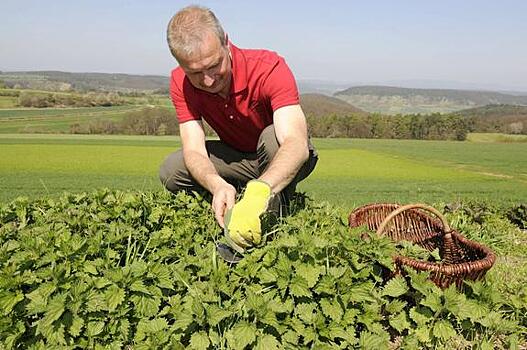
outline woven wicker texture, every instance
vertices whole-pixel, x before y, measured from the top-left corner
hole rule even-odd
[[[441,288],[445,288],[454,283],[460,288],[464,279],[475,280],[482,278],[495,262],[495,254],[488,248],[481,244],[468,239],[451,228],[441,213],[434,208],[423,204],[412,204],[404,206],[388,203],[379,203],[360,207],[351,212],[348,219],[350,227],[366,226],[380,235],[385,235],[396,241],[406,240],[418,245],[430,251],[438,248],[441,261],[437,262],[421,261],[402,256],[393,256],[397,274],[403,272],[403,266],[408,266],[418,271],[429,271],[431,280]]]

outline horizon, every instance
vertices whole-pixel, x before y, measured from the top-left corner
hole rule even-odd
[[[241,3],[226,1],[200,1],[201,5],[212,8],[235,45],[250,48],[264,48],[276,51],[285,58],[298,81],[318,81],[338,84],[389,85],[400,87],[525,92],[527,88],[527,46],[523,43],[527,34],[527,24],[522,17],[527,11],[527,2],[509,0],[500,2],[471,0],[463,3],[448,1],[437,4],[413,0],[395,4],[388,1],[376,1],[371,4],[336,1],[333,5],[292,2]],[[58,0],[51,3],[41,3],[34,0],[20,1],[6,0],[0,6],[5,18],[0,24],[2,32],[10,34],[0,37],[0,46],[7,49],[0,63],[0,71],[48,71],[167,76],[177,64],[170,54],[165,41],[166,23],[175,12],[189,3],[160,0],[146,4],[120,0],[107,3],[100,1],[74,3]]]
[[[296,80],[299,85],[312,84],[322,84],[314,86],[308,85],[306,89],[304,85],[304,90],[299,93],[319,93],[327,95],[332,95],[337,92],[355,87],[365,87],[369,86],[380,87],[389,87],[403,89],[443,90],[471,91],[482,92],[489,92],[518,95],[519,96],[523,95],[527,96],[527,91],[503,89],[497,87],[481,86],[477,84],[463,82],[449,81],[425,80],[411,80],[380,82],[349,82],[315,79],[303,79],[301,78]],[[100,72],[78,71],[45,70],[17,71],[5,71],[0,68],[0,74],[9,74],[55,72],[59,73],[80,74],[95,74],[118,75],[123,75],[145,77],[150,77],[169,78],[169,75],[144,74],[140,74],[117,72]],[[446,85],[445,88],[440,86]]]

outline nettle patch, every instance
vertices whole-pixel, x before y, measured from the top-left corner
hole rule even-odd
[[[213,217],[209,204],[201,198],[181,194],[174,196],[164,193],[130,193],[102,190],[91,194],[65,195],[58,199],[25,200],[20,199],[0,207],[0,347],[10,349],[92,348],[99,349],[209,348],[258,349],[289,348],[465,348],[477,344],[482,348],[515,347],[524,342],[527,307],[526,293],[511,297],[499,293],[497,288],[481,282],[467,283],[462,294],[453,288],[442,291],[429,281],[426,275],[409,272],[406,277],[386,278],[392,266],[391,256],[398,250],[392,242],[363,231],[350,231],[339,212],[329,206],[310,204],[277,224],[265,245],[252,251],[237,265],[231,266],[215,255],[215,241],[223,236]]]

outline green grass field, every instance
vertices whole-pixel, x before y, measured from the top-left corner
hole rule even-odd
[[[319,152],[320,160],[314,173],[299,186],[299,190],[306,192],[315,199],[328,201],[349,208],[365,203],[390,201],[403,202],[423,201],[431,203],[456,201],[460,199],[474,199],[487,200],[497,203],[524,202],[527,197],[527,164],[525,157],[527,146],[522,143],[487,143],[399,140],[318,139],[313,140]],[[30,196],[56,195],[64,191],[88,191],[102,187],[141,190],[161,190],[157,175],[159,165],[168,154],[180,146],[178,137],[58,135],[28,135],[6,134],[0,136],[0,145],[2,156],[0,163],[0,201],[7,201],[19,196]]]
[[[0,108],[15,108],[17,104],[18,100],[18,98],[17,97],[9,96],[0,96]]]
[[[506,134],[496,133],[469,133],[467,136],[467,141],[474,142],[488,142],[492,143],[501,142],[499,143],[508,142],[527,142],[527,135]]]
[[[54,108],[24,109],[21,108],[0,110],[0,134],[11,133],[29,133],[33,132],[46,133],[69,133],[71,125],[76,124],[83,125],[95,120],[113,121],[117,121],[122,119],[124,115],[130,112],[141,110],[145,106],[133,105],[122,105],[124,106],[101,107],[63,108]]]

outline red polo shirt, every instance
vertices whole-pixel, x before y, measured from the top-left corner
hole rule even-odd
[[[230,43],[229,47],[232,58],[232,69],[231,90],[229,96],[225,99],[217,94],[212,94],[196,88],[191,84],[180,67],[173,70],[171,75],[170,90],[172,101],[175,107],[179,123],[184,123],[191,120],[199,120],[203,118],[216,132],[222,141],[234,148],[244,152],[255,152],[259,136],[264,128],[273,123],[273,112],[279,108],[289,105],[299,104],[298,91],[294,77],[284,59],[275,52],[264,50],[240,49]]]

